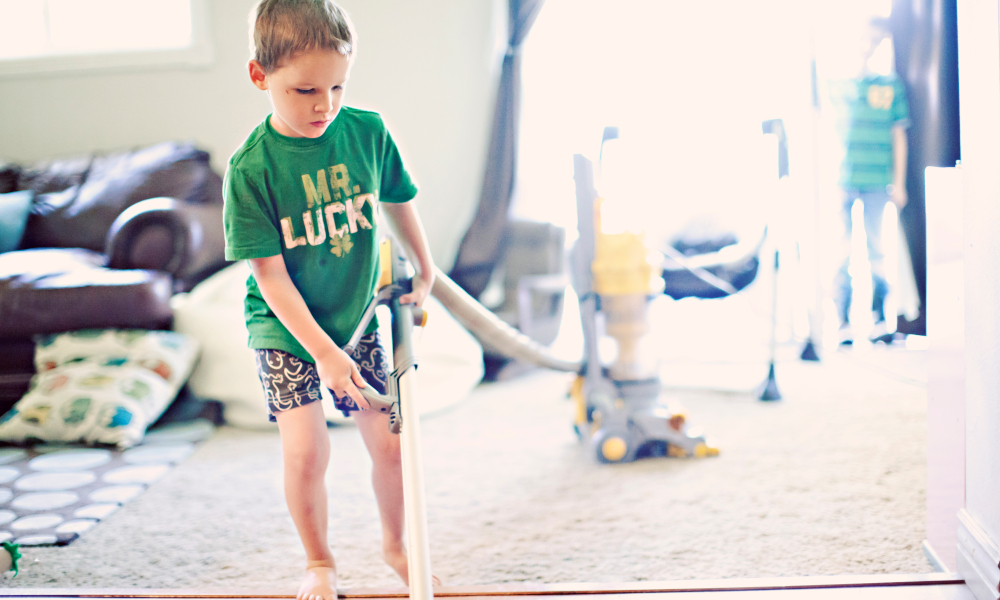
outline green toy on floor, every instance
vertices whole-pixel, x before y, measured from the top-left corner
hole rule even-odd
[[[0,552],[0,572],[4,573],[13,570],[15,577],[19,571],[17,562],[21,557],[18,545],[11,542],[3,542],[0,546],[3,549]]]

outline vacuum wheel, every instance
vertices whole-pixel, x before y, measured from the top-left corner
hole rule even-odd
[[[636,436],[630,429],[606,429],[602,428],[595,433],[592,439],[592,447],[598,460],[604,463],[618,463],[635,461],[639,444]]]

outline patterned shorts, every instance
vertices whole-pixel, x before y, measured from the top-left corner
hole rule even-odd
[[[258,374],[265,392],[270,421],[274,423],[276,413],[321,400],[321,384],[315,365],[281,350],[257,349],[255,353]],[[388,371],[386,355],[377,331],[361,338],[352,356],[359,366],[362,376],[371,387],[380,394],[385,394]],[[331,391],[335,407],[348,417],[351,411],[361,410],[350,396],[339,397]]]

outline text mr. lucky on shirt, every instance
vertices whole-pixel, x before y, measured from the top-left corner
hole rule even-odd
[[[346,165],[339,164],[317,172],[315,182],[309,174],[302,174],[302,178],[308,209],[301,214],[305,235],[296,235],[292,216],[281,217],[280,222],[286,249],[307,245],[316,246],[327,240],[327,231],[330,235],[330,252],[338,256],[346,255],[353,246],[351,235],[361,229],[372,229],[377,223],[377,190],[373,193],[361,193],[359,184],[352,186]],[[362,213],[366,202],[371,205],[371,221]],[[327,172],[332,185],[328,185]]]

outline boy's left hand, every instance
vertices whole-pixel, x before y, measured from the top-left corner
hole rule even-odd
[[[891,196],[891,200],[896,206],[899,211],[907,205],[908,197],[905,185],[895,185]]]
[[[400,304],[413,304],[420,308],[431,291],[434,280],[434,273],[432,272],[427,276],[420,274],[415,275],[412,280],[412,291],[399,297]]]

